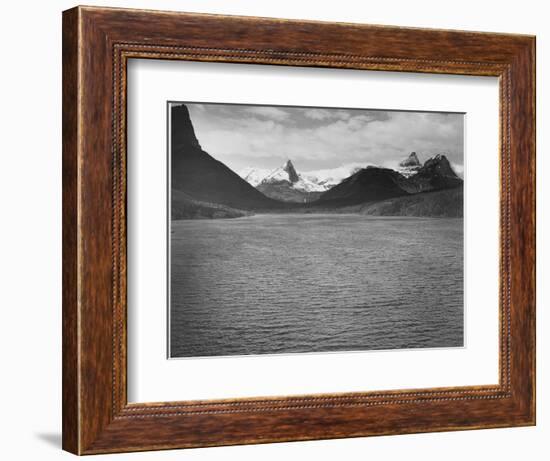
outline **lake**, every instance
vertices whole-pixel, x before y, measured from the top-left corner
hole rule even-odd
[[[413,348],[462,347],[464,334],[463,283],[463,219],[426,218],[372,217],[355,214],[270,214],[234,219],[172,221],[171,226],[170,357],[183,357],[349,351]]]

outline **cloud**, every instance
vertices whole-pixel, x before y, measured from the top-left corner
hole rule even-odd
[[[281,121],[286,119],[291,115],[287,111],[282,109],[270,106],[248,106],[246,110],[248,113],[262,117],[269,118],[274,120]]]
[[[461,177],[462,178],[464,178],[464,165],[453,162],[451,162],[451,166],[457,175]]]
[[[324,109],[317,109],[314,108],[310,109],[306,109],[303,111],[303,115],[308,118],[314,120],[324,120],[328,119],[332,117],[331,111]]]
[[[203,104],[201,110],[195,110],[194,104],[188,104],[197,136],[204,149],[216,158],[234,169],[241,169],[245,167],[271,168],[290,157],[297,167],[305,170],[317,170],[352,163],[385,165],[396,164],[412,151],[418,152],[421,161],[438,153],[445,153],[458,171],[463,163],[463,115],[413,112],[343,109],[275,107],[267,106],[225,105]]]

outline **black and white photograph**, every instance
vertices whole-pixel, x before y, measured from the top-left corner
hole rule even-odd
[[[346,108],[300,107],[188,102],[169,102],[169,304],[169,358],[174,358],[464,347],[463,214],[464,164],[464,114]]]

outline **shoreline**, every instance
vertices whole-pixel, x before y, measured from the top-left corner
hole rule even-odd
[[[210,217],[191,218],[171,219],[170,222],[193,221],[232,221],[257,218],[266,217],[303,217],[329,217],[333,216],[348,217],[361,217],[365,219],[448,219],[463,220],[464,216],[422,216],[400,215],[374,215],[350,212],[322,212],[308,213],[286,212],[281,213],[267,212],[263,212],[259,213],[255,213],[244,216],[232,217],[222,217],[218,218]]]

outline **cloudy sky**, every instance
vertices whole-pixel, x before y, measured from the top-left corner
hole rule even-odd
[[[391,167],[395,165],[412,151],[417,152],[421,162],[438,153],[446,154],[455,167],[458,173],[462,173],[464,137],[464,114],[352,109],[322,108],[186,103],[199,141],[203,149],[235,171],[248,167],[272,169],[291,159],[299,172],[338,167],[349,164],[370,164]]]

